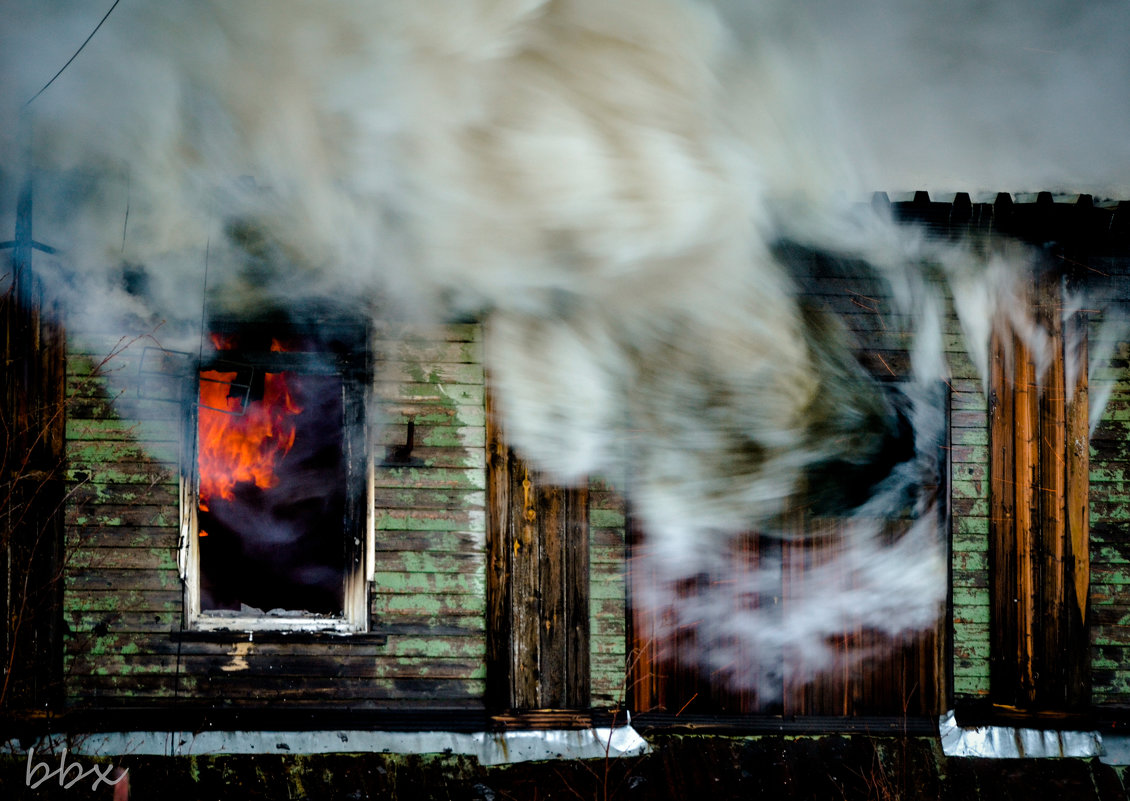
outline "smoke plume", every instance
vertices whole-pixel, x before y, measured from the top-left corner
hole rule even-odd
[[[488,364],[508,435],[523,454],[564,483],[603,473],[627,491],[660,580],[651,603],[699,626],[706,660],[730,664],[726,642],[754,648],[767,665],[791,650],[817,668],[829,658],[822,643],[849,619],[891,634],[931,624],[944,597],[945,555],[930,507],[914,490],[934,465],[942,417],[934,386],[947,372],[941,350],[942,299],[930,291],[919,267],[928,263],[949,281],[974,362],[986,371],[988,322],[1005,307],[1024,260],[935,245],[847,202],[873,190],[1053,190],[1130,195],[1130,54],[1122,41],[1130,15],[1125,3],[1013,2],[922,4],[880,0],[845,7],[822,0],[788,3],[675,0],[500,0],[473,2],[123,2],[69,68],[37,95],[99,20],[88,2],[10,3],[0,41],[0,123],[6,196],[30,173],[37,179],[37,237],[62,250],[53,288],[79,316],[165,320],[170,344],[197,339],[206,263],[209,301],[231,312],[315,295],[370,314],[399,313],[425,321],[472,313],[485,319]],[[781,240],[866,260],[915,323],[912,374],[900,394],[883,389],[858,365],[836,318],[801,302]],[[793,509],[807,503],[851,515],[835,575],[813,572],[788,615],[732,614],[735,593],[761,593],[779,564],[734,575],[726,554],[744,531],[786,538]],[[892,546],[873,522],[918,503],[918,522]],[[662,591],[701,571],[723,580],[684,605]]]

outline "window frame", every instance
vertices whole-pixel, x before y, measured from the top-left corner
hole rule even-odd
[[[375,521],[373,477],[374,467],[368,411],[372,404],[371,330],[367,325],[345,326],[357,348],[349,350],[328,349],[293,353],[256,353],[237,350],[221,352],[222,356],[212,360],[202,354],[185,384],[182,412],[180,490],[180,535],[179,566],[183,589],[185,629],[204,632],[247,631],[352,634],[370,631],[369,587],[373,574]],[[197,516],[199,499],[198,424],[200,372],[212,368],[212,361],[241,362],[257,369],[340,376],[342,391],[342,446],[346,469],[345,519],[341,536],[345,550],[342,613],[334,616],[290,610],[290,614],[217,614],[201,609],[199,541]],[[231,333],[261,325],[257,322],[212,321],[210,332]],[[270,324],[286,335],[310,332],[315,340],[321,338],[320,326],[299,326]]]

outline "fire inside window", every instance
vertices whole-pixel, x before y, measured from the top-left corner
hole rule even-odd
[[[250,329],[211,335],[212,355],[200,364],[195,412],[195,498],[189,501],[194,507],[195,616],[198,623],[233,618],[338,623],[358,620],[358,586],[363,584],[360,562],[365,465],[358,457],[364,437],[359,430],[364,402],[358,377],[347,358],[310,339]]]

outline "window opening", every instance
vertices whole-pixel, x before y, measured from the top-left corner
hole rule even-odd
[[[237,618],[268,627],[285,627],[288,620],[299,626],[361,628],[364,618],[362,550],[367,468],[362,427],[364,394],[354,358],[313,338],[267,332],[248,326],[236,333],[222,332],[211,334],[212,355],[203,359],[198,369],[191,423],[195,447],[191,470],[194,491],[186,498],[193,579],[190,583],[191,605],[197,625],[220,626]]]

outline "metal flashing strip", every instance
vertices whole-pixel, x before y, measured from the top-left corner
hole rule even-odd
[[[447,732],[391,732],[352,730],[300,731],[218,731],[184,732],[130,731],[45,736],[33,745],[37,754],[53,753],[64,747],[73,755],[112,757],[134,755],[182,757],[245,754],[326,754],[337,753],[446,754],[473,756],[484,766],[534,761],[634,757],[651,753],[648,744],[629,724],[612,729],[605,727],[571,730],[521,730],[467,733]],[[27,752],[29,746],[10,740],[0,745],[0,753],[19,756]]]
[[[1106,754],[1102,734],[1094,731],[1065,731],[995,726],[959,727],[953,710],[940,717],[939,727],[943,752],[947,757],[978,757],[999,759],[1024,758],[1100,757]]]

